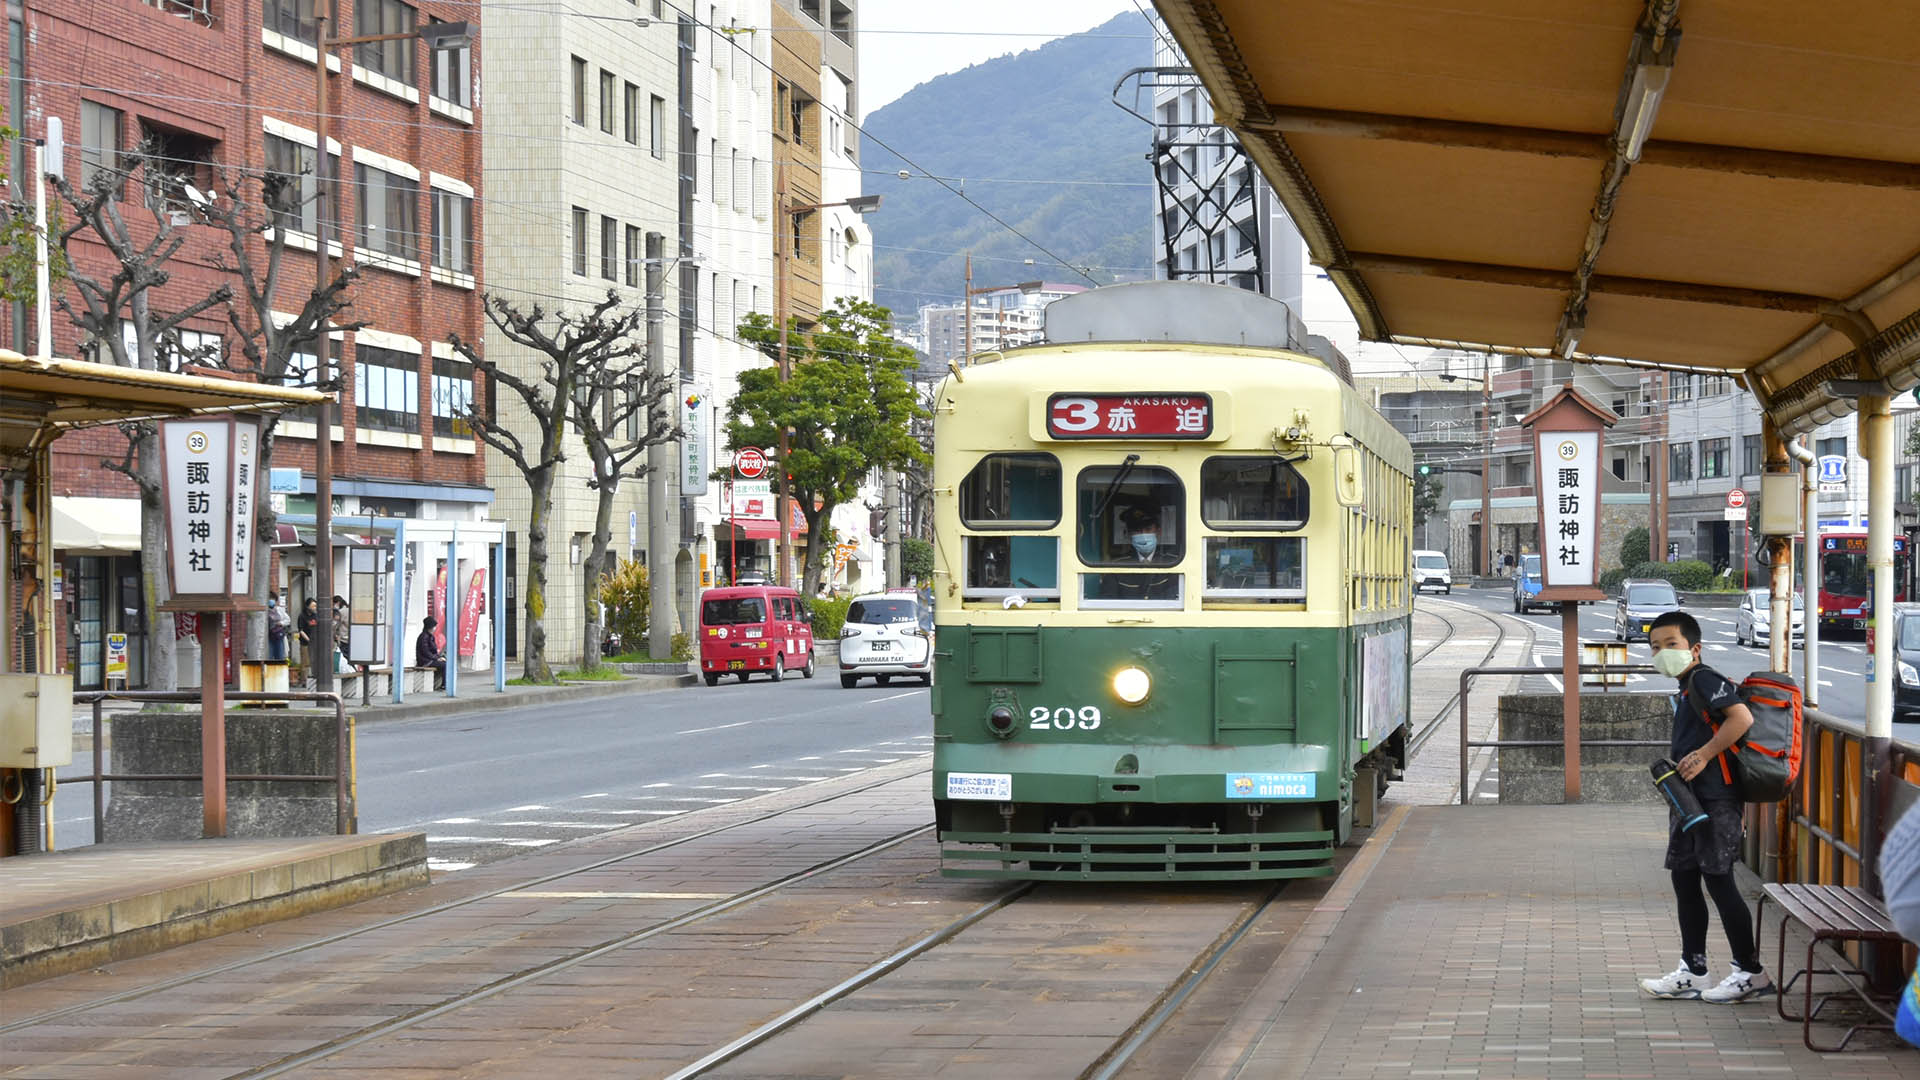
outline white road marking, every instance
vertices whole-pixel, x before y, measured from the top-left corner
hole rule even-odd
[[[593,799],[609,797],[610,793],[604,792],[588,794],[577,797],[583,799]]]
[[[878,703],[913,696],[918,692],[916,691],[910,691],[903,693],[895,694],[884,697],[874,699],[870,699],[870,703]]]
[[[781,787],[735,786],[713,785],[690,785],[690,790],[715,791],[731,791],[765,793],[787,790]]]
[[[471,868],[475,863],[429,858],[427,861],[430,871],[453,872]]]
[[[710,732],[745,726],[757,722],[750,720],[715,726],[684,730],[676,732],[677,735],[687,735]]]
[[[560,842],[558,838],[533,839],[471,836],[434,836],[428,835],[427,840],[428,844],[441,843],[497,844],[516,847],[540,847]]]
[[[508,808],[502,813],[515,813],[539,810],[545,810],[551,808],[543,804],[530,804]]]
[[[674,786],[670,783],[664,782],[661,782],[644,785],[644,789],[653,789],[666,788]]]
[[[477,823],[482,819],[467,817],[453,817],[455,818],[437,819],[431,823],[435,824],[472,824]]]
[[[498,827],[535,827],[592,830],[600,830],[608,827],[602,824],[591,822],[543,821],[502,821],[489,823]]]

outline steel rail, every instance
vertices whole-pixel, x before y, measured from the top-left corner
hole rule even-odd
[[[917,772],[905,776],[879,780],[794,806],[762,814],[741,821],[705,829],[680,838],[649,845],[575,867],[468,896],[251,957],[222,964],[146,986],[79,1003],[0,1025],[0,1035],[36,1026],[91,1010],[128,1002],[194,982],[323,947],[362,935],[460,908],[509,893],[525,890],[746,827],[798,810],[807,809],[913,777]]]
[[[664,1080],[690,1080],[789,1030],[828,1005],[872,983],[943,943],[1030,892],[1037,883],[1026,882],[1009,889],[944,927],[900,949],[832,987],[800,1003],[779,1016],[667,1076]]]
[[[1429,743],[1448,713],[1454,710],[1456,705],[1464,705],[1464,696],[1457,691],[1442,706],[1434,716],[1410,741],[1408,751],[1408,763]],[[1490,646],[1481,660],[1482,664],[1493,658],[1504,644],[1507,634],[1507,624],[1494,613],[1488,613],[1466,604],[1451,602],[1462,608],[1472,610],[1494,624],[1498,632],[1495,642]],[[1530,655],[1539,634],[1534,623],[1523,620],[1528,636],[1528,652]],[[1462,731],[1465,729],[1466,715],[1463,707],[1461,711]],[[1431,648],[1428,654],[1423,654],[1422,659],[1431,654]]]
[[[1262,899],[1222,938],[1217,941],[1200,964],[1192,968],[1178,986],[1161,1000],[1157,1008],[1120,1043],[1080,1075],[1088,1080],[1111,1080],[1127,1067],[1139,1050],[1146,1046],[1204,982],[1279,896],[1286,883],[1281,882],[1274,885]]]
[[[931,831],[932,823],[920,825],[845,855],[836,857],[676,917],[520,971],[473,990],[457,994],[423,1009],[371,1025],[309,1050],[290,1055],[268,1065],[233,1074],[230,1080],[260,1080],[301,1068],[401,1030],[423,1023],[657,936],[664,935],[749,904],[795,884],[841,868]]]

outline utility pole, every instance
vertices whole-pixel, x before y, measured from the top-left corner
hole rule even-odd
[[[323,327],[320,338],[314,344],[316,387],[323,395],[316,407],[315,458],[315,539],[314,592],[318,598],[315,642],[310,643],[308,663],[313,672],[315,689],[323,694],[334,689],[331,506],[332,453],[331,436],[333,398],[330,386],[333,380],[331,338]],[[328,146],[328,31],[338,8],[329,0],[323,5],[316,0],[315,129],[315,294],[324,289],[330,273],[328,213],[334,202]],[[318,648],[325,660],[316,664],[311,654]]]
[[[901,479],[898,470],[887,470],[885,474],[883,502],[885,519],[885,581],[888,588],[898,587],[904,584],[901,543],[903,534],[901,487]]]
[[[648,554],[647,559],[650,593],[648,635],[650,659],[671,660],[675,602],[673,564],[667,553],[673,544],[668,506],[668,472],[672,467],[667,444],[658,443],[648,448],[648,473],[646,482]],[[656,388],[667,379],[663,333],[665,268],[662,233],[650,232],[645,235],[646,345],[651,384]],[[651,410],[648,420],[650,434],[655,424],[665,420],[666,403],[662,401]]]
[[[1668,525],[1666,493],[1669,455],[1665,382],[1666,374],[1663,370],[1654,373],[1654,400],[1650,415],[1654,417],[1656,440],[1651,470],[1649,531],[1652,542],[1649,557],[1654,563],[1668,562]]]

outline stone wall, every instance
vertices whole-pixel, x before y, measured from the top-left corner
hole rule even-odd
[[[229,713],[225,724],[228,775],[320,775],[332,773],[336,754],[335,716],[330,711],[256,710]],[[227,798],[229,837],[292,837],[333,835],[336,831],[336,791],[332,782],[229,782]],[[201,784],[196,781],[115,781],[103,816],[106,842],[194,839],[203,835]],[[201,768],[201,718],[198,712],[160,713],[150,712],[114,717],[108,772],[126,774],[198,775]]]
[[[1581,732],[1583,743],[1599,740],[1659,740],[1660,746],[1602,747],[1583,745],[1581,752],[1581,788],[1583,801],[1599,803],[1656,802],[1661,799],[1649,776],[1649,762],[1663,756],[1671,731],[1672,700],[1664,694],[1587,691],[1581,695]],[[1564,795],[1564,751],[1558,746],[1502,749],[1498,752],[1500,802],[1531,805],[1561,803]],[[1560,694],[1520,694],[1503,696],[1499,702],[1500,740],[1561,740],[1565,729],[1563,700]]]

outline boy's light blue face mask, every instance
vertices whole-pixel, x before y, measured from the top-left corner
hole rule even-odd
[[[1134,551],[1142,558],[1151,557],[1157,548],[1157,536],[1151,533],[1141,532],[1132,534],[1130,540]]]

